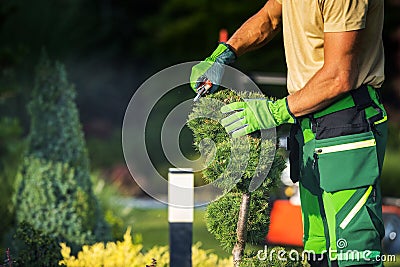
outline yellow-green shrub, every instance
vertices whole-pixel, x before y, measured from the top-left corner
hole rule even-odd
[[[143,267],[152,263],[153,259],[155,259],[158,267],[169,267],[169,254],[167,246],[156,246],[144,253],[142,244],[136,244],[132,243],[131,230],[129,227],[124,236],[124,241],[109,242],[105,245],[104,243],[97,243],[91,246],[85,245],[80,252],[78,252],[77,257],[71,255],[71,248],[64,243],[61,243],[61,254],[63,258],[59,263],[59,265],[64,265],[68,267],[96,267],[100,266],[105,267],[121,267],[125,266],[138,267]],[[192,255],[193,267],[213,267],[217,266],[222,267],[228,267],[233,266],[232,262],[232,258],[226,259],[219,259],[217,255],[208,250],[204,250],[200,248],[201,244],[197,243],[192,248]]]

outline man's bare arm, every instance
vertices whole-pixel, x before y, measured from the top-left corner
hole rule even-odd
[[[259,11],[245,22],[232,36],[227,42],[234,50],[238,56],[239,56],[247,52],[258,48],[264,45],[274,37],[281,27],[281,22],[282,8],[281,4],[274,0],[269,0]]]
[[[357,57],[357,43],[362,30],[354,31],[334,33],[325,33],[324,38],[324,65],[308,82],[305,87],[293,94],[288,96],[288,104],[291,111],[296,117],[308,114],[325,108],[341,95],[349,91],[354,88],[359,70]]]

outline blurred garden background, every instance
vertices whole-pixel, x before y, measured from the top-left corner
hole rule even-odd
[[[0,266],[11,258],[22,257],[43,263],[35,266],[53,266],[45,262],[53,257],[61,257],[59,244],[53,240],[70,240],[69,247],[76,252],[82,244],[91,244],[95,242],[122,240],[127,228],[131,227],[133,244],[142,244],[145,252],[156,246],[168,245],[167,209],[163,204],[129,201],[133,199],[146,199],[146,194],[141,191],[130,175],[124,161],[121,142],[121,130],[124,113],[130,99],[140,85],[154,73],[175,64],[189,61],[202,60],[216,48],[220,29],[226,29],[230,34],[263,5],[266,1],[156,0],[139,1],[105,0],[15,0],[0,2],[0,251]],[[382,190],[386,197],[400,198],[400,0],[385,0],[385,25],[383,35],[386,54],[386,80],[381,91],[384,103],[388,111],[390,126],[388,147],[382,177]],[[267,47],[241,57],[234,66],[245,73],[266,72],[284,76],[286,71],[282,37],[278,35]],[[154,128],[161,127],[166,114],[179,102],[195,96],[188,86],[176,89],[159,104],[157,114],[151,116]],[[195,212],[194,241],[202,242],[202,249],[212,249],[218,256],[229,257],[220,247],[218,242],[208,233],[204,223],[204,210],[198,208]],[[171,166],[160,151],[160,133],[155,130],[148,138],[156,141],[148,143],[150,157],[163,176]],[[77,202],[71,204],[77,217],[63,214],[63,206],[51,206],[51,200],[58,197],[60,191],[77,197]],[[39,226],[45,219],[38,215],[43,204],[66,221],[65,225],[59,225],[55,222]],[[190,130],[184,129],[180,137],[182,151],[191,158],[197,155],[192,145],[193,139]],[[282,98],[286,93],[283,87],[262,86],[263,93]],[[60,177],[60,185],[56,185],[57,193],[48,190],[55,185],[41,181],[47,177]],[[69,229],[58,236],[46,235],[46,229]],[[30,184],[24,184],[24,177],[34,177]],[[31,266],[20,259],[21,266]],[[37,185],[41,190],[30,190]],[[196,184],[203,182],[197,177]],[[47,196],[41,198],[40,192]]]

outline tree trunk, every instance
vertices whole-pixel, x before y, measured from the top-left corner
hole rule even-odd
[[[250,206],[250,193],[245,193],[242,195],[242,199],[240,207],[237,225],[237,231],[236,229],[237,237],[237,241],[232,251],[234,266],[235,267],[239,267],[242,257],[243,256],[246,243],[247,231],[247,224],[248,214]]]

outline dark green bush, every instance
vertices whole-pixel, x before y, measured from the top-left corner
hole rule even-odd
[[[33,226],[26,222],[22,222],[17,230],[14,238],[20,242],[19,247],[20,248],[19,255],[15,263],[18,266],[30,267],[43,266],[56,266],[55,263],[62,259],[60,252],[60,246],[55,238],[54,238],[40,230],[35,230]]]
[[[28,149],[23,161],[18,177],[18,189],[15,197],[16,217],[20,232],[27,231],[26,227],[21,229],[24,222],[28,222],[34,231],[42,232],[57,242],[65,242],[77,250],[81,245],[109,239],[109,231],[92,190],[87,153],[76,105],[74,101],[75,95],[74,87],[67,80],[65,67],[59,63],[52,64],[44,53],[37,69],[35,86],[28,107],[31,122],[28,140]],[[23,243],[27,249],[34,250],[39,249],[34,243]],[[36,266],[56,266],[59,258],[55,258],[53,264],[42,264],[38,262]],[[40,250],[51,250],[54,248],[43,245]]]

